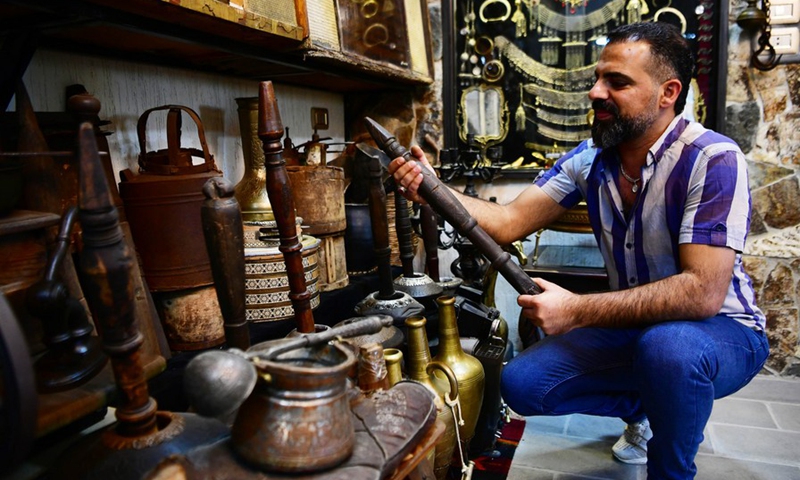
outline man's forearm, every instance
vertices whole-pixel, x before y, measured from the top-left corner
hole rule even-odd
[[[496,203],[473,197],[464,194],[453,188],[448,186],[454,193],[459,202],[464,206],[471,216],[475,219],[482,229],[501,245],[508,244],[518,239],[509,240],[505,238],[502,226],[508,224],[502,220],[508,216],[505,206]]]
[[[577,324],[584,327],[635,328],[668,320],[708,318],[718,313],[722,303],[713,298],[708,299],[708,292],[704,291],[703,285],[694,275],[678,274],[652,283],[625,290],[592,294],[578,295],[575,301],[570,307]]]

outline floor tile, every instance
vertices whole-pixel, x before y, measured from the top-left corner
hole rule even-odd
[[[512,466],[505,480],[554,480],[556,473],[532,468]]]
[[[593,416],[576,414],[567,417],[566,430],[566,435],[583,438],[598,439],[611,439],[615,442],[623,432],[625,428],[625,423],[618,418]]]
[[[800,403],[800,379],[780,379],[763,375],[758,375],[751,382],[739,391],[732,395],[736,398],[742,398],[765,401],[770,401],[788,403]]]
[[[797,404],[769,403],[769,409],[776,422],[779,429],[797,432],[800,432],[800,405]]]
[[[715,424],[708,426],[714,441],[715,451],[718,455],[738,459],[786,465],[800,466],[800,457],[798,453],[798,445],[800,445],[800,433],[780,430],[736,426],[721,424]]]
[[[613,460],[611,450],[614,440],[606,441],[557,436],[538,435],[531,438],[524,438],[518,447],[514,457],[514,466],[536,468],[549,471],[560,472],[597,478],[621,480],[638,480],[640,473],[644,471],[644,467],[640,466],[627,465]]]
[[[715,456],[699,454],[696,458],[695,462],[698,469],[696,480],[795,480],[800,479],[800,468],[796,467],[740,460]]]
[[[709,423],[721,423],[766,428],[776,428],[776,424],[765,402],[759,401],[735,398],[723,398],[715,402],[712,411]]]
[[[526,424],[523,438],[532,435],[551,434],[560,435],[565,433],[566,429],[567,416],[535,416],[526,418]]]

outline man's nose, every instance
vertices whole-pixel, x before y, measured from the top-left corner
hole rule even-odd
[[[607,98],[607,90],[601,81],[598,79],[588,93],[588,96],[591,101],[598,100],[598,99],[603,100]]]

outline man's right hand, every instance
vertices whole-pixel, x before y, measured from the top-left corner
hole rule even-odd
[[[428,168],[431,172],[435,172],[425,156],[421,148],[417,146],[412,146],[410,152],[416,160],[407,161],[401,157],[396,158],[388,165],[388,171],[393,177],[398,187],[398,192],[411,201],[423,204],[427,203],[418,193],[419,187],[423,180],[422,168]]]

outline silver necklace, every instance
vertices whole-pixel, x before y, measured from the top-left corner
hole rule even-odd
[[[638,183],[641,179],[641,177],[639,178],[634,178],[630,176],[626,173],[622,164],[620,162],[620,171],[623,177],[632,184],[632,185],[631,189],[633,193],[637,193],[639,189]]]

